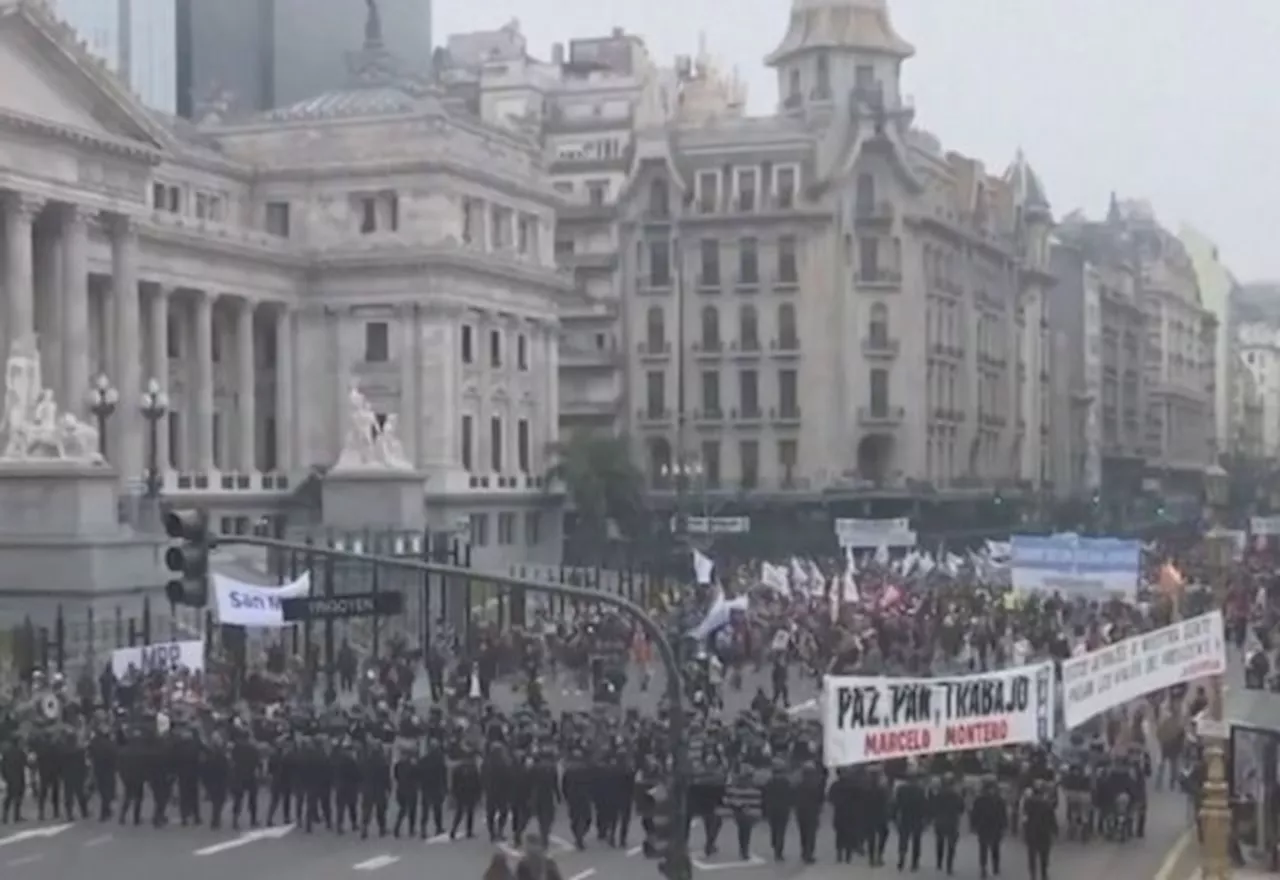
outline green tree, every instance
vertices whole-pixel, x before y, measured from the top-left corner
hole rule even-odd
[[[556,462],[548,476],[563,484],[574,511],[576,524],[571,538],[586,550],[602,551],[611,536],[611,524],[616,528],[619,537],[633,537],[643,518],[644,475],[632,460],[630,445],[624,436],[582,431],[574,434],[555,449]]]

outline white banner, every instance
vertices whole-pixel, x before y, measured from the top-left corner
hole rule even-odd
[[[838,518],[833,524],[839,547],[857,550],[888,548],[915,547],[917,542],[917,535],[911,528],[909,518],[880,519]]]
[[[191,672],[203,672],[205,651],[203,640],[188,640],[117,649],[113,650],[111,657],[112,670],[117,678],[123,678],[132,666],[141,672],[146,673],[156,669],[172,670],[184,667]]]
[[[212,575],[219,621],[223,624],[251,627],[280,628],[289,625],[284,619],[280,601],[287,598],[309,597],[311,588],[310,574],[305,572],[292,583],[278,586],[262,586],[245,583],[219,574]]]
[[[1069,728],[1074,728],[1108,710],[1162,689],[1204,677],[1222,674],[1226,668],[1224,625],[1221,611],[1215,611],[1121,641],[1062,662],[1062,679],[1064,720]]]
[[[974,675],[923,679],[846,676],[826,676],[823,685],[824,762],[830,768],[906,757],[1044,741],[1053,738],[1054,698],[1054,664],[1050,662]]]
[[[1271,536],[1280,535],[1280,516],[1273,516],[1259,516],[1251,517],[1249,532],[1255,536]]]

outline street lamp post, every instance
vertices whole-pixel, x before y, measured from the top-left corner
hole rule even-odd
[[[153,500],[159,497],[163,485],[163,481],[160,468],[158,438],[159,422],[167,412],[169,404],[167,395],[156,378],[151,378],[148,382],[141,401],[141,411],[148,424],[149,445],[148,450],[148,461],[145,485],[145,494],[148,499]]]
[[[676,495],[675,517],[677,538],[684,539],[688,535],[687,523],[688,519],[687,502],[688,488],[690,481],[702,479],[703,471],[702,463],[696,459],[684,457],[682,453],[675,461],[662,466],[661,473],[664,479],[674,480]]]
[[[105,458],[107,454],[107,438],[106,429],[109,418],[114,413],[119,401],[119,394],[105,374],[100,373],[93,382],[88,395],[89,409],[96,419],[98,434],[98,452]]]
[[[1213,677],[1210,710],[1210,715],[1217,727],[1212,736],[1205,737],[1205,751],[1206,771],[1200,813],[1203,832],[1202,873],[1204,880],[1229,880],[1232,872],[1229,851],[1231,820],[1228,779],[1226,773],[1226,752],[1227,742],[1222,735],[1226,727],[1223,675]],[[1233,553],[1229,538],[1216,535],[1209,539],[1210,560],[1215,580],[1215,596],[1219,609],[1225,605],[1227,586],[1226,577]]]

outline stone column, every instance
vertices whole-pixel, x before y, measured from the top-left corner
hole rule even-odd
[[[121,476],[130,481],[142,475],[144,465],[140,403],[142,387],[142,350],[139,336],[141,322],[137,270],[137,229],[130,217],[114,216],[110,223],[112,254],[112,288],[116,346],[113,381],[119,392],[119,405],[110,423],[115,441],[110,447],[114,464]]]
[[[193,334],[194,346],[192,367],[194,391],[191,399],[188,417],[192,422],[193,454],[193,470],[198,473],[209,473],[213,468],[214,382],[214,369],[212,348],[214,295],[206,291],[195,291],[193,305]]]
[[[27,338],[34,336],[35,328],[33,273],[33,222],[43,203],[22,193],[9,193],[4,200],[5,236],[5,287],[8,303],[7,319],[8,342]]]
[[[237,416],[238,436],[237,445],[238,467],[241,472],[248,473],[257,470],[256,439],[257,420],[256,411],[256,392],[254,346],[254,323],[255,305],[252,300],[244,299],[240,302],[237,312],[236,347],[237,354],[236,377],[238,386],[237,397],[238,409]]]
[[[155,379],[164,393],[170,394],[169,355],[168,344],[169,300],[173,290],[163,285],[158,285],[149,300],[150,318],[150,336],[148,340],[148,361],[150,373],[148,379]],[[168,413],[158,421],[156,432],[156,459],[162,471],[173,467],[173,457],[169,445]]]
[[[61,238],[63,291],[61,312],[63,345],[63,368],[61,400],[64,410],[82,417],[87,416],[86,403],[91,381],[90,351],[91,347],[89,277],[87,265],[87,213],[77,206],[67,206],[64,212]]]
[[[277,464],[276,471],[290,473],[294,467],[295,422],[293,417],[295,405],[294,392],[294,369],[293,316],[287,305],[281,304],[275,315],[276,362],[275,367],[275,423]]]
[[[400,319],[402,334],[398,353],[400,377],[400,392],[398,422],[400,438],[406,457],[416,468],[420,461],[418,437],[419,433],[418,398],[418,347],[419,325],[416,307],[409,305],[404,307]]]

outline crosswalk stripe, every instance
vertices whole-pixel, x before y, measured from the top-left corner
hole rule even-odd
[[[400,861],[400,857],[387,854],[383,854],[353,865],[354,870],[363,871],[375,871],[396,863]]]

